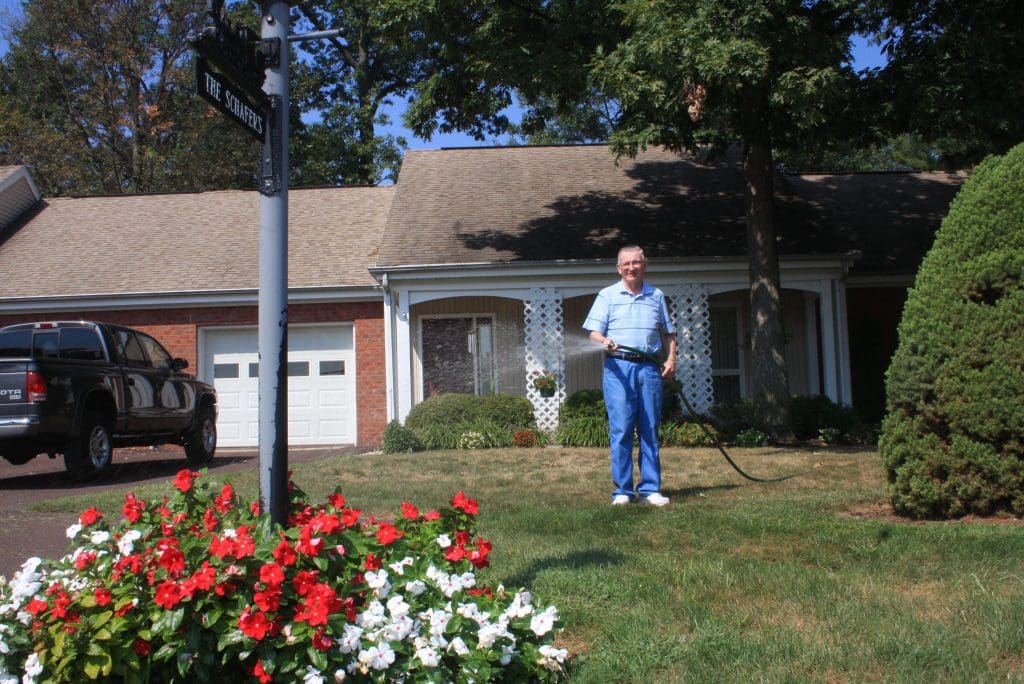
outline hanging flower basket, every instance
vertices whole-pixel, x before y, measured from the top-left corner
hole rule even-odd
[[[532,385],[535,387],[543,398],[550,398],[555,395],[557,388],[557,377],[553,374],[545,370],[542,371],[533,371]]]

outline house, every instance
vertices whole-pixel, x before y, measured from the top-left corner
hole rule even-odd
[[[289,436],[291,444],[377,443],[387,420],[404,417],[414,404],[437,392],[507,392],[530,397],[542,427],[555,425],[558,401],[579,389],[599,387],[601,352],[588,343],[580,327],[596,291],[614,280],[617,247],[640,243],[652,259],[647,278],[667,293],[680,336],[680,378],[691,401],[704,410],[717,400],[745,396],[750,383],[748,282],[741,170],[733,157],[710,161],[660,150],[617,161],[605,145],[442,149],[407,152],[396,187],[291,189],[289,195]],[[255,444],[258,200],[255,192],[235,191],[108,197],[24,198],[31,181],[23,168],[0,167],[0,324],[36,319],[97,318],[144,328],[219,388],[221,446]],[[779,176],[776,221],[791,392],[823,395],[880,413],[882,372],[892,352],[903,296],[963,176],[929,173]],[[560,380],[556,399],[541,398],[527,381],[539,369],[553,370]]]

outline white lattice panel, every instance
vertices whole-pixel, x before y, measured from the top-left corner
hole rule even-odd
[[[565,396],[563,325],[563,302],[561,294],[555,288],[532,288],[524,304],[525,342],[525,378],[527,395],[534,407],[538,426],[541,430],[555,430],[558,425],[558,409]],[[554,373],[557,379],[557,388],[554,396],[550,398],[542,397],[532,383],[535,371]]]
[[[676,377],[682,384],[682,391],[689,402],[698,413],[707,413],[714,404],[712,374],[711,341],[709,321],[708,290],[707,286],[691,283],[684,283],[675,286],[665,293],[670,299],[670,315],[677,331],[677,364]]]

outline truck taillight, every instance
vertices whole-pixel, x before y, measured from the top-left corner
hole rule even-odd
[[[35,403],[45,401],[47,397],[46,388],[46,382],[42,375],[35,371],[28,371],[26,374],[26,392],[29,403]]]

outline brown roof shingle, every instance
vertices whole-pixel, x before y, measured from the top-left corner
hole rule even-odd
[[[46,199],[30,215],[0,238],[0,263],[6,279],[0,297],[67,296],[89,294],[159,293],[245,289],[258,286],[259,194],[249,191],[222,191],[200,193]],[[376,258],[379,241],[395,188],[391,187],[292,189],[289,193],[289,283],[290,287],[373,286],[375,282],[366,269]]]
[[[650,256],[743,256],[746,252],[742,170],[734,154],[712,162],[655,148],[633,158],[616,160],[607,146],[553,146],[549,147],[470,148],[407,152],[377,265],[384,268],[404,265],[610,258],[622,244],[641,244]],[[963,177],[940,174],[881,174],[779,177],[776,184],[776,231],[780,255],[864,253],[863,268],[916,268]]]

